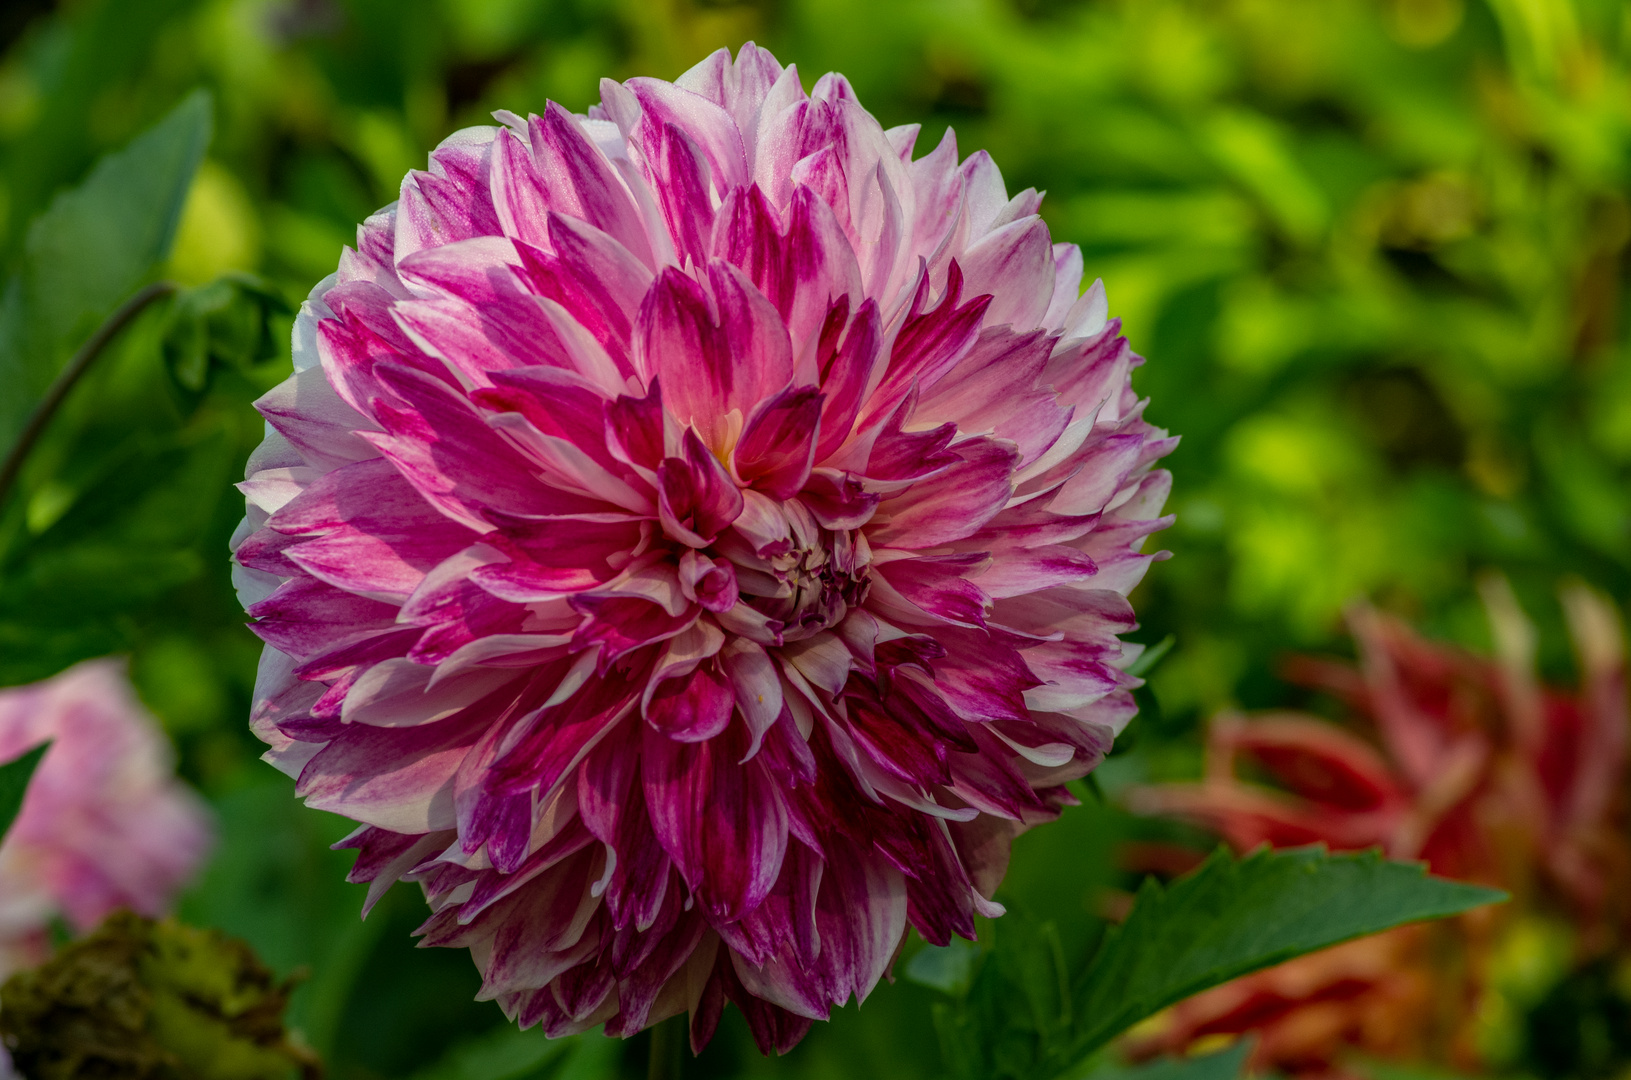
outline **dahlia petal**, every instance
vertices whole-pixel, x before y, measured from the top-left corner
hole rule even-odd
[[[344,808],[347,815],[359,821],[395,832],[422,833],[455,828],[452,778],[467,749],[477,740],[479,730],[454,720],[447,723],[424,725],[407,729],[387,729],[363,725],[350,725],[307,762],[299,777],[295,791],[314,809]]]
[[[525,734],[496,761],[489,776],[489,789],[500,794],[532,790],[550,794],[562,777],[573,771],[601,739],[605,738],[634,707],[638,696],[629,688],[611,685],[610,680],[602,679],[585,685],[583,690],[558,703],[543,706],[528,718]]]
[[[707,159],[716,188],[721,191],[743,186],[748,182],[746,157],[740,130],[724,108],[703,96],[655,79],[635,78],[625,84],[633,93],[644,111],[647,125],[666,122],[686,131],[697,143]]]
[[[875,438],[866,463],[866,476],[873,489],[900,490],[911,484],[943,471],[959,461],[958,455],[947,450],[957,433],[957,424],[949,422],[930,428],[906,432],[904,426],[917,410],[917,396],[914,390],[902,403]]]
[[[978,573],[987,563],[981,554],[923,557],[893,561],[878,566],[878,575],[908,607],[891,603],[890,613],[911,623],[951,623],[964,626],[983,627],[989,598],[968,576]]]
[[[1018,335],[1005,328],[987,328],[965,358],[922,397],[919,424],[930,417],[950,419],[964,432],[988,431],[1017,444],[1021,469],[1039,458],[1055,444],[1071,421],[1073,411],[1058,404],[1052,389],[1039,384],[1053,341],[1040,331]]]
[[[725,85],[727,77],[733,74],[733,62],[728,49],[719,48],[676,78],[673,82],[674,86],[701,96],[721,106],[725,106]],[[747,56],[747,47],[743,47],[742,55]]]
[[[921,279],[907,319],[895,338],[884,378],[872,398],[863,426],[889,415],[916,385],[927,389],[959,362],[975,342],[991,300],[990,296],[977,296],[965,304],[958,304],[964,288],[962,270],[954,260],[941,301],[933,308],[924,310],[928,295],[929,282],[926,276]]]
[[[729,722],[734,706],[734,696],[729,681],[710,665],[704,664],[691,672],[656,684],[645,708],[646,721],[656,730],[677,741],[694,743],[709,739],[721,733]]]
[[[673,237],[677,259],[699,265],[706,261],[715,224],[715,210],[711,196],[711,171],[704,152],[684,130],[667,121],[659,121],[652,125],[656,130],[645,140],[646,156],[651,170],[648,180],[658,199],[669,233]]]
[[[1045,545],[1007,553],[1001,560],[993,559],[974,579],[983,593],[995,599],[1023,595],[1093,577],[1098,573],[1098,567],[1091,557],[1074,548],[1063,545]]]
[[[813,1018],[801,1015],[756,996],[744,987],[734,967],[727,967],[722,980],[726,994],[742,1011],[758,1048],[766,1056],[772,1053],[784,1054],[800,1041],[809,1029]],[[729,963],[738,963],[733,953]],[[726,961],[721,957],[721,966],[725,967]]]
[[[436,669],[403,658],[379,662],[362,675],[347,694],[341,714],[342,721],[384,727],[428,724],[452,715],[514,680],[515,673],[505,670],[474,670],[461,677],[443,680],[434,689],[429,685]]]
[[[474,304],[488,304],[521,299],[526,295],[514,278],[513,269],[521,264],[515,241],[503,236],[480,236],[457,242],[442,244],[417,251],[396,261],[396,271],[405,281],[440,294],[447,299],[462,300]]]
[[[1108,321],[1108,303],[1102,279],[1095,279],[1070,308],[1065,317],[1063,335],[1064,339],[1089,338],[1097,336],[1105,329]]]
[[[1009,199],[1000,170],[987,152],[980,150],[970,155],[958,169],[966,191],[965,213],[968,223],[968,235],[978,237],[989,234]]]
[[[567,439],[542,433],[525,417],[517,413],[498,413],[488,416],[489,425],[506,436],[530,461],[539,480],[568,493],[610,504],[605,510],[614,508],[637,513],[649,513],[653,502],[643,493],[596,461],[592,455]]]
[[[869,996],[895,957],[896,945],[905,929],[907,911],[905,883],[900,871],[875,858],[834,859],[824,879],[816,916],[822,951],[821,966],[826,969],[829,1000],[841,1005],[852,993],[857,1003]]]
[[[783,501],[800,491],[809,477],[824,399],[823,395],[812,387],[791,388],[765,401],[748,421],[734,451],[734,463],[737,476],[744,482],[753,484],[773,498]]]
[[[547,528],[513,528],[487,535],[485,543],[510,561],[476,566],[470,573],[470,579],[497,597],[519,603],[528,603],[589,590],[607,583],[616,572],[606,559],[605,552],[630,549],[638,542],[641,532],[638,522],[562,520],[551,522]]]
[[[665,532],[674,539],[696,548],[707,546],[741,514],[744,504],[742,494],[723,467],[704,445],[694,429],[687,429],[682,442],[683,457],[667,457],[658,470],[659,492],[658,509]]]
[[[702,918],[694,916],[683,919],[681,928],[670,931],[657,939],[656,946],[638,966],[618,980],[618,1024],[616,1028],[609,1022],[607,1035],[632,1034],[653,1021],[653,1010],[661,993],[685,967],[707,928],[707,922]]]
[[[686,1001],[689,1018],[689,1040],[693,1055],[700,1054],[701,1048],[711,1040],[723,1011],[724,995],[723,981],[718,977],[721,959],[718,954],[720,943],[716,932],[708,930],[685,966]]]
[[[872,519],[882,497],[866,491],[862,483],[852,476],[822,469],[813,471],[800,498],[801,504],[808,509],[822,527],[833,530],[858,529]]]
[[[975,532],[1004,506],[1012,492],[1011,473],[1018,454],[1012,447],[988,440],[970,440],[954,450],[962,460],[881,503],[869,539],[874,545],[920,549],[936,547],[959,540]]]
[[[496,129],[490,126],[476,126],[452,133],[430,156],[428,172],[412,172],[403,180],[392,240],[392,252],[398,259],[432,244],[500,233],[500,226],[490,192],[491,184],[488,174]]]
[[[1048,308],[1042,320],[1043,328],[1050,331],[1061,331],[1066,324],[1066,316],[1080,299],[1084,263],[1080,246],[1068,243],[1055,243],[1052,247],[1054,271],[1054,287]]]
[[[652,280],[652,271],[612,237],[582,222],[551,213],[547,227],[552,250],[545,251],[528,244],[516,245],[531,287],[537,295],[555,301],[606,348],[622,374],[632,373],[632,331],[639,305]]]
[[[864,396],[880,357],[883,341],[882,319],[875,301],[868,297],[845,326],[850,308],[841,298],[829,310],[818,357],[826,397],[815,461],[827,460],[851,435],[865,401]]]
[[[256,621],[251,628],[263,641],[297,660],[306,658],[331,644],[335,638],[391,627],[398,610],[394,605],[353,595],[310,578],[293,578],[279,586],[269,597],[246,610]]]
[[[745,757],[751,757],[757,754],[764,736],[782,713],[783,697],[780,677],[774,664],[762,646],[755,641],[744,637],[737,637],[722,651],[721,662],[734,692],[736,704],[748,726],[751,738]]]
[[[1025,721],[1025,697],[1042,679],[1031,664],[1032,649],[1021,653],[992,637],[975,632],[947,630],[936,635],[947,644],[947,655],[933,662],[935,687],[943,698],[964,720],[979,722],[1002,720]]]
[[[497,220],[504,235],[536,246],[547,245],[547,216],[549,209],[548,195],[528,148],[513,131],[500,129],[493,142],[493,158],[490,170],[491,198]]]
[[[431,504],[454,521],[485,533],[492,525],[483,514],[495,509],[518,517],[539,512],[549,505],[518,454],[468,406],[455,400],[446,387],[417,372],[386,366],[386,380],[411,399],[412,409],[401,409],[381,403],[378,409],[386,434],[367,434],[369,440]]]
[[[787,815],[772,781],[756,758],[739,765],[742,747],[727,736],[696,742],[678,742],[654,730],[647,730],[642,749],[642,779],[654,829],[663,847],[713,920],[731,923],[760,904],[775,883],[787,845]]]
[[[640,597],[619,595],[579,595],[571,599],[572,607],[588,617],[573,638],[574,649],[595,643],[603,646],[598,663],[602,673],[614,661],[643,646],[667,640],[683,632],[697,621],[699,613],[694,610],[671,615],[661,604]]]
[[[338,396],[320,368],[309,368],[285,380],[255,402],[255,407],[299,452],[303,460],[317,467],[328,469],[375,456],[377,452],[360,437],[358,432],[371,429],[374,425]]]
[[[798,670],[807,682],[831,695],[838,696],[847,682],[851,667],[851,656],[848,648],[837,635],[823,632],[811,637],[785,644],[780,653],[784,660]]]
[[[1135,433],[1109,435],[1084,447],[1071,461],[1077,470],[1074,477],[1063,485],[1049,503],[1049,509],[1056,513],[1075,515],[1093,513],[1103,509],[1120,489],[1143,451],[1143,435]]]
[[[532,116],[528,122],[532,150],[551,210],[582,221],[614,238],[638,259],[653,266],[651,250],[636,207],[602,153],[584,133],[577,120],[558,104],[550,101],[542,117]]]

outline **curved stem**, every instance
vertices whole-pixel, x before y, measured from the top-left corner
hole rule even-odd
[[[4,504],[27,456],[73,387],[117,335],[142,311],[154,301],[173,295],[178,288],[174,283],[161,281],[148,285],[133,295],[106,319],[93,335],[84,343],[54,381],[33,412],[14,445],[0,464],[0,507]]]
[[[679,1080],[682,1074],[684,1049],[688,1040],[688,1017],[685,1012],[661,1022],[651,1029],[650,1055],[648,1069],[648,1080]]]

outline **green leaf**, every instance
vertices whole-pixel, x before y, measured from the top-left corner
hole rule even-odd
[[[1144,650],[1126,669],[1126,673],[1135,677],[1144,678],[1163,660],[1176,644],[1176,635],[1169,633],[1160,641]]]
[[[1075,987],[1081,1018],[1071,1050],[1077,1059],[1164,1007],[1234,978],[1334,944],[1415,921],[1445,917],[1506,898],[1500,891],[1428,876],[1422,866],[1385,861],[1376,853],[1331,856],[1319,847],[1279,851],[1263,850],[1238,861],[1221,850],[1196,871],[1165,888],[1147,879],[1126,922],[1109,932],[1095,959]]]
[[[19,274],[8,282],[0,308],[0,393],[0,459],[13,446],[27,419],[77,345],[152,275],[168,254],[188,190],[211,133],[211,103],[203,91],[193,93],[160,122],[122,149],[103,158],[80,186],[62,194],[29,227]]]
[[[4,838],[19,814],[30,782],[38,765],[52,744],[47,742],[0,766],[0,839]]]
[[[265,360],[282,358],[283,343],[273,329],[275,317],[294,313],[287,301],[268,284],[250,276],[235,274],[180,293],[170,308],[161,348],[172,379],[184,394],[195,400],[207,387],[214,368],[246,369]]]
[[[519,1030],[511,1024],[504,1024],[482,1035],[456,1044],[434,1064],[414,1074],[412,1080],[543,1080],[557,1075],[578,1049],[579,1042],[589,1042],[578,1035],[549,1040],[541,1030]]]
[[[1188,1057],[1164,1057],[1135,1066],[1107,1065],[1087,1072],[1082,1080],[1234,1080],[1242,1074],[1253,1043],[1252,1038],[1241,1038],[1225,1049],[1211,1054]]]
[[[953,996],[961,995],[967,990],[978,955],[978,946],[961,938],[953,938],[945,947],[926,945],[913,955],[905,967],[904,974],[908,980]]]
[[[1421,866],[1388,862],[1375,853],[1333,856],[1318,848],[1260,852],[1238,860],[1221,850],[1196,871],[1164,887],[1147,880],[1127,921],[1107,932],[1087,965],[1069,964],[1052,922],[1041,922],[1017,906],[995,924],[995,939],[963,999],[940,1004],[934,1015],[945,1061],[953,1075],[968,1080],[1044,1080],[1076,1069],[1095,1051],[1139,1021],[1180,1000],[1234,978],[1331,945],[1413,921],[1447,916],[1505,898],[1497,891],[1427,876]]]

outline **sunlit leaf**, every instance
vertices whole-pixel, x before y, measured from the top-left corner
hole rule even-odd
[[[0,459],[12,447],[30,414],[76,346],[148,279],[167,255],[189,185],[210,137],[212,108],[208,95],[198,91],[124,149],[106,156],[81,185],[59,196],[29,227],[20,272],[7,284],[0,308],[0,446]]]

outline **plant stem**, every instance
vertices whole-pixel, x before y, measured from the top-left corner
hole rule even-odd
[[[682,1013],[661,1022],[652,1029],[648,1073],[648,1080],[679,1080],[682,1074],[684,1049],[688,1040],[688,1014]]]
[[[4,504],[27,456],[73,387],[110,343],[138,314],[155,301],[173,295],[177,290],[176,284],[161,281],[148,285],[133,295],[106,319],[93,335],[85,342],[59,374],[33,412],[14,445],[0,464],[0,505]]]

